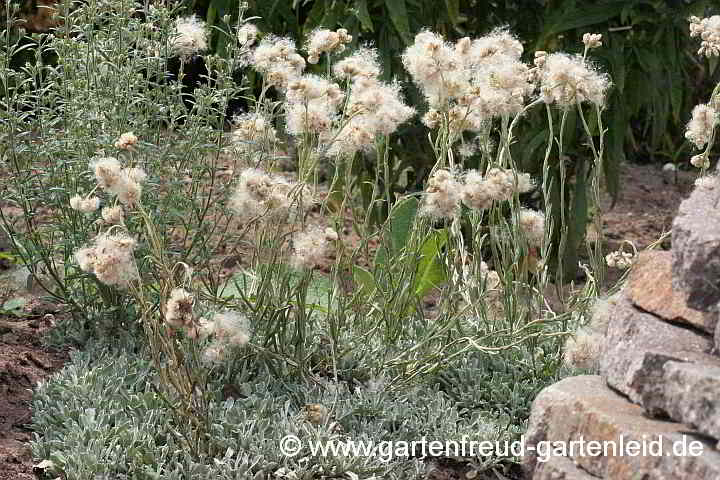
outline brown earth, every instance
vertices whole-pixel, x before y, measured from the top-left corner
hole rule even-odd
[[[28,442],[32,439],[32,432],[29,426],[31,419],[30,403],[34,386],[62,367],[69,357],[67,352],[45,347],[41,341],[42,335],[55,323],[55,315],[47,313],[47,304],[31,301],[19,315],[0,315],[0,480],[20,480],[37,478],[33,473],[33,460]]]

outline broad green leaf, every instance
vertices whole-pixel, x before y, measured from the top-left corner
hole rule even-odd
[[[540,37],[539,43],[541,45],[550,37],[566,31],[584,28],[595,25],[601,24],[612,18],[620,15],[628,2],[624,0],[607,2],[591,5],[584,3],[580,6],[561,11],[548,19],[547,27]]]
[[[370,296],[376,288],[375,280],[372,274],[367,270],[359,266],[355,265],[353,267],[353,278],[359,294],[364,297]]]
[[[376,266],[386,264],[389,252],[390,257],[394,257],[407,243],[413,223],[419,207],[419,202],[417,198],[413,197],[406,197],[395,204],[390,213],[385,225],[383,232],[383,240],[381,246],[378,250],[376,255],[375,262]]]
[[[406,0],[385,0],[385,4],[392,22],[406,45],[410,45],[413,40],[410,31],[407,8],[406,7]]]
[[[460,24],[460,13],[459,0],[445,0],[448,16],[450,20],[454,26]]]
[[[415,279],[414,292],[420,298],[424,297],[430,290],[441,285],[447,281],[447,273],[444,267],[442,260],[443,249],[447,242],[448,238],[448,232],[444,230],[433,232],[425,241],[421,248],[421,257]]]
[[[367,4],[367,0],[357,0],[355,7],[355,13],[363,28],[371,32],[374,32],[374,28],[373,23],[368,10]]]

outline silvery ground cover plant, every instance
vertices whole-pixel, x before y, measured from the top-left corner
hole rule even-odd
[[[289,457],[279,451],[280,439],[293,434],[303,442],[450,440],[516,441],[524,430],[531,401],[540,389],[572,370],[593,368],[598,340],[584,325],[592,311],[601,316],[609,292],[601,290],[606,268],[628,268],[633,250],[603,255],[600,196],[606,131],[602,119],[612,80],[592,61],[592,51],[603,46],[601,35],[586,33],[577,53],[530,51],[506,28],[452,42],[433,31],[421,31],[402,55],[402,64],[425,99],[409,105],[403,83],[385,77],[377,50],[359,43],[345,30],[316,29],[302,45],[272,32],[259,31],[251,17],[226,18],[227,52],[210,54],[208,25],[163,2],[93,1],[60,4],[58,29],[44,37],[33,61],[12,69],[9,60],[23,48],[12,28],[14,13],[7,2],[1,53],[3,197],[23,214],[1,219],[17,256],[46,294],[69,314],[53,331],[51,341],[78,347],[69,366],[39,388],[35,397],[33,452],[53,478],[423,478],[434,463],[413,453],[405,457],[313,455],[308,447]],[[422,118],[435,161],[421,191],[399,194],[390,188],[397,161],[398,129],[412,118]],[[592,206],[596,237],[587,243],[584,288],[562,289],[564,242],[575,225],[564,203],[582,201]],[[539,177],[518,170],[511,146],[527,112],[543,110],[549,132],[538,154]],[[716,87],[707,103],[694,108],[686,138],[701,151],[690,162],[705,173],[720,116],[720,91]],[[720,47],[720,17],[690,19],[691,34],[701,40],[699,56],[717,57]],[[585,163],[568,173],[564,130],[569,114],[577,115],[584,131]],[[469,475],[506,465],[516,457],[454,457]],[[358,175],[358,162],[373,164],[374,177]]]

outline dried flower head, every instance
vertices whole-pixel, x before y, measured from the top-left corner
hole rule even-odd
[[[326,256],[331,242],[337,241],[338,237],[337,233],[331,228],[322,229],[321,227],[311,227],[304,231],[296,233],[293,238],[293,251],[291,259],[291,264],[297,268],[304,269],[312,269],[322,263]]]
[[[136,243],[134,239],[123,233],[114,234],[108,233],[102,233],[96,237],[92,246],[83,248],[77,251],[75,255],[76,260],[83,271],[95,274],[99,281],[107,285],[116,286],[120,288],[125,288],[134,280],[138,278],[138,273],[133,253]]]
[[[509,169],[490,168],[484,177],[475,170],[470,170],[465,174],[462,189],[462,202],[470,208],[479,209],[489,208],[493,202],[507,201],[511,199],[515,193],[525,193],[531,191],[534,187],[531,177],[528,173],[524,173]]]
[[[106,207],[102,209],[101,214],[102,218],[106,223],[111,224],[123,224],[124,220],[124,214],[122,206],[119,205],[114,207]]]
[[[284,91],[289,82],[301,75],[305,67],[305,60],[297,53],[294,41],[288,38],[282,38],[271,35],[265,37],[255,49],[252,56],[251,63],[257,71],[265,75],[266,82],[279,88]]]
[[[562,53],[554,53],[546,56],[544,66],[539,70],[541,96],[544,102],[550,104],[556,104],[563,108],[574,107],[576,103],[589,102],[601,107],[606,99],[606,94],[610,86],[610,81],[608,76],[591,67],[580,56],[572,56]]]
[[[720,121],[720,116],[716,110],[708,104],[701,104],[694,107],[691,119],[687,126],[686,130],[685,137],[696,146],[696,148],[701,149],[705,147],[712,137],[714,130]]]
[[[116,148],[123,149],[128,149],[132,146],[136,144],[138,140],[137,136],[132,132],[126,132],[122,133],[114,145]]]
[[[436,219],[448,218],[452,218],[458,215],[460,211],[461,191],[461,185],[454,174],[448,170],[441,169],[434,172],[429,180],[420,213]]]
[[[94,174],[99,187],[105,190],[110,190],[120,179],[122,167],[119,161],[112,157],[104,157],[91,161],[90,167]]]
[[[256,25],[249,23],[245,23],[238,29],[237,36],[238,41],[241,46],[249,47],[254,44],[258,36],[259,31]]]
[[[170,296],[166,303],[165,321],[172,326],[180,328],[191,328],[194,323],[193,306],[194,300],[192,295],[183,288],[176,288],[171,291]]]
[[[423,91],[433,107],[443,103],[443,100],[453,95],[445,93],[449,90],[457,90],[455,86],[461,83],[453,74],[462,63],[462,59],[455,49],[439,35],[429,31],[423,31],[416,35],[414,43],[406,49],[402,56],[403,65]]]
[[[375,49],[361,48],[356,50],[353,54],[334,64],[333,69],[333,74],[339,79],[346,79],[353,80],[359,77],[370,78],[377,78],[380,74],[380,68],[377,51]]]
[[[710,161],[706,153],[695,155],[691,157],[690,162],[694,167],[707,170],[710,166]]]
[[[604,337],[594,332],[581,328],[572,336],[567,339],[564,347],[563,358],[565,365],[571,368],[586,369],[596,369],[597,367],[604,340]]]
[[[120,135],[119,139],[115,142],[114,146],[119,149],[128,150],[137,143],[138,139],[133,132],[127,132]]]
[[[231,140],[233,148],[240,153],[248,153],[254,151],[261,151],[267,145],[274,144],[277,140],[277,133],[270,120],[264,115],[260,113],[248,113],[234,117],[233,122],[233,129],[231,133]]]
[[[307,420],[311,423],[317,425],[322,425],[326,423],[329,418],[329,410],[324,405],[320,404],[309,404],[305,406],[306,416]]]
[[[518,224],[520,228],[525,234],[530,246],[535,247],[541,247],[545,238],[545,215],[541,212],[523,208],[518,213]]]
[[[227,310],[213,315],[210,320],[200,319],[197,331],[198,335],[202,337],[213,336],[212,342],[208,346],[203,353],[203,358],[206,362],[213,363],[218,363],[222,361],[233,347],[240,347],[244,346],[249,342],[250,336],[249,322],[245,316],[237,312]]]
[[[602,34],[584,33],[582,40],[584,45],[586,49],[593,49],[602,46]]]
[[[608,266],[612,268],[625,269],[629,268],[633,264],[634,257],[632,253],[619,251],[609,253],[606,257],[606,262]]]
[[[220,342],[232,346],[243,346],[247,344],[250,338],[249,323],[248,319],[240,313],[235,311],[226,310],[222,312],[216,313],[212,316],[210,322],[204,325],[203,330],[203,335],[212,335],[215,341]]]
[[[74,195],[70,200],[70,205],[72,209],[85,213],[90,213],[95,211],[99,208],[100,202],[99,198],[95,197],[82,197],[79,195]]]
[[[280,177],[269,175],[261,170],[249,168],[242,171],[234,194],[230,199],[229,207],[244,221],[267,214],[286,214],[293,208],[303,209],[312,204],[314,200],[312,195],[306,187],[291,183]]]
[[[534,54],[534,62],[533,62],[536,67],[541,68],[545,65],[548,54],[546,51],[536,51]]]
[[[336,31],[332,31],[327,29],[316,29],[310,35],[307,46],[308,56],[308,62],[312,64],[318,63],[320,56],[324,53],[340,53],[345,50],[345,45],[352,41],[352,36],[348,34],[348,30],[340,28]]]
[[[352,115],[349,119],[333,137],[327,148],[327,155],[331,156],[342,155],[351,155],[359,151],[370,152],[375,148],[375,138],[379,135],[388,135],[394,132],[400,124],[405,122],[414,115],[415,110],[404,103],[401,97],[400,86],[396,83],[390,84],[382,82],[373,77],[357,76],[353,82],[347,105],[347,110]]]
[[[716,15],[711,17],[701,19],[694,16],[690,18],[690,33],[691,37],[701,37],[701,46],[698,51],[698,55],[707,57],[716,56],[720,56],[720,15]]]
[[[207,38],[207,32],[205,26],[205,22],[201,20],[196,16],[192,15],[193,16],[176,19],[175,26],[175,35],[171,42],[171,47],[175,54],[184,57],[192,56],[207,49],[208,45]]]

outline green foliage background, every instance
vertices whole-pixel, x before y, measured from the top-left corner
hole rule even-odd
[[[399,60],[401,53],[419,31],[425,28],[441,33],[451,40],[464,36],[477,37],[499,26],[507,26],[523,40],[528,60],[536,50],[580,51],[582,34],[586,32],[603,33],[604,47],[592,53],[613,79],[614,87],[607,111],[610,149],[605,172],[611,194],[617,191],[617,164],[627,156],[636,161],[676,161],[688,153],[688,146],[682,142],[682,133],[692,108],[718,77],[717,62],[704,63],[695,56],[696,42],[689,37],[687,17],[713,14],[711,0],[510,0],[504,1],[462,0],[250,0],[248,15],[261,17],[256,21],[262,31],[293,36],[300,44],[312,30],[319,27],[348,29],[358,44],[371,43],[379,48],[386,76],[407,79]],[[237,14],[238,0],[185,0],[189,7],[220,28],[221,16]],[[525,167],[529,170],[537,161],[538,132],[524,128],[525,134],[519,138],[517,148],[524,152]],[[425,135],[420,135],[418,143],[408,142],[406,155],[415,157],[415,167],[420,168],[423,161],[414,150],[424,148]],[[213,47],[222,51],[222,35],[215,34]],[[418,123],[407,130],[421,129]]]

